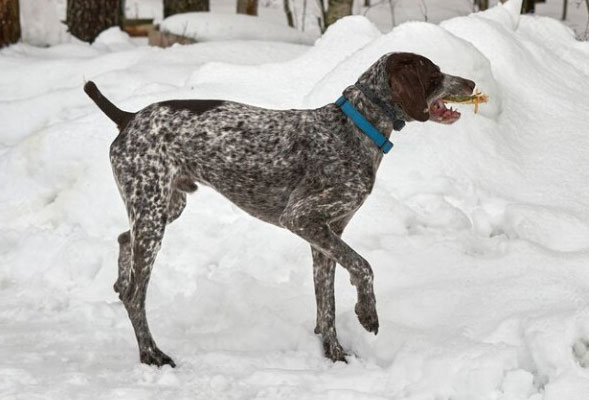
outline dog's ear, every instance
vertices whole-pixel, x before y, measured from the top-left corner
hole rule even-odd
[[[420,76],[420,72],[417,65],[411,63],[398,65],[394,65],[389,69],[390,77],[390,83],[393,94],[399,101],[405,112],[414,120],[424,122],[429,119],[429,111],[426,99],[425,87]]]

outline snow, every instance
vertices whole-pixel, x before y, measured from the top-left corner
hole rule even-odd
[[[589,389],[589,290],[588,199],[589,52],[586,43],[575,41],[573,32],[553,19],[516,15],[520,5],[513,1],[493,10],[445,21],[438,26],[421,22],[406,23],[384,35],[363,16],[341,19],[313,46],[264,41],[209,42],[161,49],[139,46],[115,29],[107,31],[92,45],[72,43],[41,49],[20,43],[0,51],[0,231],[0,399],[321,399],[586,400]],[[175,98],[226,98],[274,108],[310,107],[334,100],[374,60],[387,51],[420,52],[439,64],[443,71],[474,79],[491,100],[475,115],[470,106],[461,106],[462,119],[452,126],[411,123],[400,133],[393,133],[394,150],[384,158],[373,193],[351,223],[343,237],[373,265],[381,328],[377,337],[363,331],[354,314],[355,292],[341,267],[336,280],[337,328],[343,346],[355,354],[348,365],[326,361],[313,331],[315,312],[309,245],[285,231],[253,219],[202,184],[180,219],[170,225],[154,269],[148,295],[148,319],[158,345],[175,359],[179,367],[158,369],[139,364],[131,323],[112,289],[117,269],[117,235],[126,229],[127,219],[110,171],[108,148],[117,130],[81,91],[84,79],[94,79],[106,95],[124,109],[136,110],[154,101]]]
[[[21,31],[22,40],[26,43],[39,46],[56,44],[75,40],[75,38],[67,32],[67,26],[61,22],[66,20],[66,0],[19,0]]]
[[[159,25],[161,31],[192,38],[199,42],[229,40],[268,40],[293,43],[312,44],[315,39],[314,35],[307,35],[284,24],[272,23],[254,16],[239,14],[228,14],[204,12],[193,12],[173,15],[163,20]]]

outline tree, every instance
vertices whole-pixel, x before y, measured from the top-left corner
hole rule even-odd
[[[89,42],[93,42],[99,34],[99,33],[112,26],[121,26],[123,13],[122,0],[67,0],[66,24],[70,33],[81,40]]]
[[[566,20],[567,16],[568,0],[563,0],[563,8],[562,13],[561,20]]]
[[[203,12],[210,11],[209,0],[163,0],[164,10],[164,17],[176,14],[190,12]]]
[[[489,6],[489,0],[476,0],[476,2],[480,11],[487,10]]]
[[[428,12],[427,5],[425,0],[420,0],[420,10],[422,13],[425,22],[428,22]]]
[[[328,8],[325,14],[325,18],[324,23],[326,28],[341,18],[352,14],[353,0],[328,0]]]
[[[237,0],[237,8],[236,12],[240,14],[245,14],[250,15],[257,16],[258,10],[258,0]]]
[[[294,27],[294,19],[292,11],[290,5],[290,0],[283,0],[284,10],[286,15],[287,21],[289,27]],[[303,28],[304,30],[304,25]]]
[[[535,0],[523,0],[522,7],[522,13],[534,13],[535,11]]]
[[[588,17],[587,22],[584,33],[580,38],[584,40],[589,40],[589,0],[585,0],[585,2],[587,9],[587,15]],[[580,1],[579,3],[580,6]]]
[[[21,35],[19,15],[19,5],[18,0],[0,0],[0,48],[10,44],[15,43],[19,40]]]

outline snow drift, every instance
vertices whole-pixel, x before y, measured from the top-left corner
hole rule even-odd
[[[199,42],[229,40],[268,40],[304,44],[311,44],[315,39],[314,35],[309,35],[290,27],[261,19],[257,17],[243,14],[227,14],[204,12],[193,12],[173,15],[165,19],[159,24],[160,30],[191,38]]]
[[[0,398],[100,398],[419,399],[586,400],[589,389],[589,250],[588,199],[589,50],[557,21],[518,15],[519,3],[513,1],[485,12],[446,21],[439,26],[409,22],[383,36],[361,16],[340,20],[307,52],[303,46],[265,42],[205,43],[162,50],[122,45],[120,36],[103,37],[95,46],[75,44],[39,49],[19,45],[0,51],[0,180],[4,189],[0,194]],[[346,366],[325,361],[313,330],[315,315],[309,246],[289,233],[254,220],[205,187],[191,197],[182,218],[170,226],[154,270],[148,298],[148,315],[157,343],[178,361],[178,369],[155,369],[139,364],[130,322],[111,288],[116,276],[117,236],[128,224],[108,165],[108,147],[117,130],[83,94],[82,79],[93,79],[120,107],[135,110],[157,100],[187,97],[227,98],[278,108],[317,106],[333,100],[377,57],[388,51],[415,51],[431,58],[446,72],[472,78],[492,99],[476,116],[470,107],[462,107],[463,118],[452,126],[412,123],[391,139],[397,146],[383,161],[374,192],[343,235],[373,265],[381,328],[377,338],[364,332],[352,312],[356,294],[340,268],[337,277],[337,327],[342,344],[357,355]]]

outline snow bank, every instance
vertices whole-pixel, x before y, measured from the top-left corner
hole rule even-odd
[[[94,46],[73,44],[44,49],[18,45],[0,51],[0,183],[0,317],[0,398],[114,399],[191,398],[325,399],[586,400],[589,392],[589,293],[588,194],[589,54],[568,29],[551,20],[516,15],[513,2],[488,12],[449,20],[438,26],[412,22],[382,36],[367,19],[347,18],[334,25],[314,47],[266,42],[222,42],[158,49],[126,47],[124,37],[111,31]],[[94,79],[110,98],[125,109],[135,110],[157,100],[184,97],[232,98],[279,108],[313,106],[332,100],[384,51],[408,50],[426,54],[446,71],[474,79],[492,100],[475,116],[470,107],[462,107],[463,118],[452,126],[412,123],[391,138],[396,148],[384,159],[374,191],[343,237],[373,265],[381,328],[377,338],[362,331],[353,312],[355,293],[342,269],[337,270],[337,328],[342,344],[357,355],[346,365],[327,363],[312,332],[315,315],[309,246],[288,233],[253,219],[204,186],[191,198],[182,218],[170,226],[152,276],[148,301],[150,325],[160,347],[176,358],[178,369],[140,366],[130,323],[111,287],[116,275],[117,235],[126,229],[127,220],[108,165],[108,147],[117,130],[81,92],[83,78]]]
[[[283,24],[274,23],[257,17],[241,14],[228,14],[204,12],[195,12],[173,15],[163,20],[160,24],[160,30],[187,37],[192,38],[199,42],[226,40],[267,40],[292,43],[311,44],[315,40],[314,36],[306,34]]]
[[[297,58],[284,63],[267,64],[263,67],[240,65],[233,63],[214,63],[206,64],[194,71],[187,83],[194,91],[191,96],[218,98],[222,92],[224,98],[236,101],[241,101],[260,106],[282,109],[301,107],[304,96],[313,89],[315,84],[352,53],[378,38],[381,34],[375,26],[365,18],[357,16],[351,16],[332,26],[316,43],[309,51]]]
[[[165,51],[159,48],[138,46],[131,41],[124,42],[126,35],[114,27],[100,34],[94,44],[64,44],[44,49],[23,45],[12,46],[2,50],[0,60],[2,79],[0,83],[0,121],[0,143],[4,145],[12,144],[48,125],[87,113],[89,109],[86,95],[78,89],[86,79],[98,79],[114,99],[120,101],[131,97],[131,107],[138,107],[150,101],[154,101],[156,97],[148,97],[144,100],[136,96],[171,91],[169,97],[177,96],[178,87],[182,86],[191,73],[205,63],[218,62],[230,62],[244,65],[292,59],[306,50],[306,46],[286,43],[251,41],[231,41],[175,47]],[[11,118],[15,115],[28,115],[27,118]],[[23,74],[30,78],[23,79]]]

